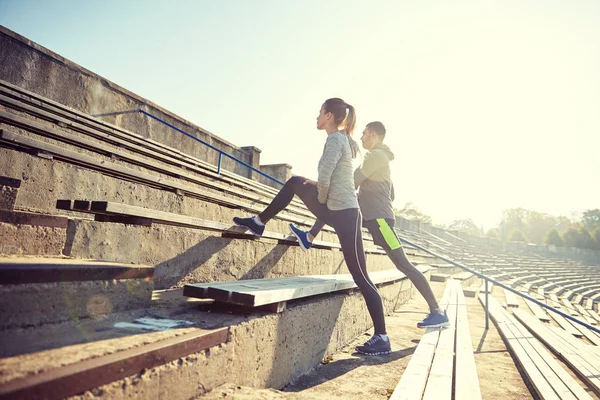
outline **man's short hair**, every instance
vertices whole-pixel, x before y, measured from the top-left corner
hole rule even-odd
[[[366,125],[366,128],[376,133],[377,136],[381,137],[385,137],[386,131],[385,127],[382,123],[378,121],[373,121],[375,122],[371,122]]]

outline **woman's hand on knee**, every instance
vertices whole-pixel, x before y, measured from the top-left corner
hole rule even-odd
[[[307,179],[303,182],[304,185],[311,184],[309,185],[317,186],[317,182],[309,179]]]

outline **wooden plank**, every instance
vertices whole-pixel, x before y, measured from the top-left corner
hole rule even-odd
[[[516,295],[512,292],[504,288],[503,288],[507,305],[510,307],[519,307],[519,303]]]
[[[136,145],[138,150],[148,149],[154,151],[148,155],[155,158],[167,156],[184,164],[173,164],[176,165],[192,167],[199,166],[203,168],[205,172],[212,173],[211,177],[218,178],[225,177],[251,187],[255,187],[274,195],[279,191],[269,186],[222,169],[220,175],[216,175],[217,166],[201,160],[148,138],[144,137],[97,119],[53,101],[0,80],[0,89],[3,94],[7,94],[12,97],[0,96],[0,102],[50,121],[83,133],[101,135],[101,140],[108,140],[118,138],[123,141],[119,144],[124,147]]]
[[[103,155],[113,155],[120,159],[145,168],[165,174],[169,176],[186,180],[206,187],[235,195],[246,200],[252,200],[267,205],[272,201],[272,198],[266,198],[250,191],[237,189],[231,185],[222,184],[215,181],[206,179],[189,173],[184,170],[166,165],[160,164],[154,161],[135,155],[128,151],[108,147],[101,142],[91,140],[49,127],[41,123],[10,113],[0,110],[0,120],[9,122],[33,131],[44,136],[49,137],[90,150],[97,152]],[[305,217],[314,218],[313,214],[307,210],[291,206],[287,206],[288,210]]]
[[[492,282],[488,282],[488,293],[492,293],[492,291],[494,284]],[[481,286],[479,290],[483,293],[485,293],[485,281]]]
[[[592,331],[585,327],[581,325],[570,320],[567,320],[571,325],[592,343],[597,346],[600,346],[600,337],[595,334]]]
[[[587,322],[592,325],[596,325],[597,323],[596,319],[594,319],[592,315],[583,306],[579,304],[576,304],[575,307],[576,309]]]
[[[515,319],[512,326],[513,333],[518,336],[519,340],[523,343],[525,349],[534,361],[537,367],[557,394],[562,399],[577,399],[580,398],[573,393],[576,391],[583,392],[580,386],[559,363],[558,364],[552,356],[536,338],[521,324]],[[590,395],[584,394],[584,398],[588,399]]]
[[[455,376],[455,380],[454,399],[477,400],[482,398],[473,349],[467,312],[467,307],[464,296],[458,290],[457,297],[456,339],[455,371],[458,371]]]
[[[454,364],[455,333],[457,310],[457,301],[458,294],[461,290],[459,282],[452,279],[446,284],[450,287],[449,301],[446,310],[451,326],[447,329],[442,329],[436,349],[423,396],[423,400],[450,400],[454,397],[452,391]]]
[[[64,210],[72,210],[96,214],[100,213],[108,215],[139,218],[143,220],[150,220],[155,223],[216,231],[222,232],[222,237],[243,238],[254,238],[254,235],[250,234],[244,229],[235,225],[201,219],[193,217],[150,209],[126,204],[101,201],[92,201],[88,207],[85,202],[78,202],[82,205],[76,209],[74,205],[79,201],[63,200],[62,199],[57,201],[56,207]],[[274,232],[266,231],[262,234],[262,238],[271,239],[293,243],[297,243],[296,237],[290,235],[286,235]],[[327,242],[316,240],[312,243],[316,248],[341,249],[340,243]],[[368,248],[364,252],[371,254],[386,254],[384,250]]]
[[[151,279],[154,272],[154,267],[150,266],[115,263],[108,262],[64,259],[32,258],[19,259],[13,258],[0,258],[0,284],[46,283],[51,282],[84,281],[126,279]]]
[[[534,358],[534,352],[529,353],[526,344],[526,338],[522,338],[519,333],[513,331],[512,326],[515,323],[510,318],[508,314],[504,312],[493,296],[489,296],[489,310],[491,318],[495,321],[499,331],[509,349],[512,353],[515,360],[521,367],[524,374],[528,379],[537,395],[541,398],[546,399],[560,399],[545,377],[543,372],[539,370],[536,361],[539,363],[539,358]],[[485,296],[481,293],[478,298],[482,304],[485,304]]]
[[[598,369],[598,359],[594,357],[595,365],[589,362],[590,358],[589,354],[582,354],[575,350],[567,343],[541,323],[529,314],[521,310],[514,310],[515,317],[533,334],[558,356],[563,361],[573,369],[593,390],[596,394],[600,394],[600,369]],[[568,384],[569,388],[578,399],[585,398],[591,398],[583,388],[575,382],[565,378],[564,381]]]
[[[545,292],[544,288],[540,287],[538,287],[537,290],[537,299],[543,301],[545,300]]]
[[[392,394],[389,400],[421,400],[425,389],[435,351],[442,328],[427,328],[420,341],[406,368]],[[450,292],[451,288],[447,283],[440,304],[441,308],[446,308],[450,299]]]
[[[575,317],[579,316],[579,313],[575,308],[570,302],[570,301],[565,298],[562,298],[561,301],[565,307],[565,312],[572,316],[576,316]]]
[[[430,281],[437,282],[446,282],[451,275],[447,274],[435,273],[434,275],[433,272],[430,276]]]
[[[550,320],[546,313],[540,306],[529,300],[525,299],[524,299],[526,303],[537,318],[544,322],[549,322]]]
[[[237,281],[190,284],[184,286],[183,295],[188,297],[213,298],[220,301],[255,307],[268,304],[302,298],[310,296],[355,288],[356,286],[350,274],[337,274],[335,275],[319,275],[247,280]],[[393,282],[407,277],[396,269],[382,271],[373,272],[369,275],[373,283],[377,285]]]
[[[568,322],[569,321],[557,313],[551,312],[550,315],[565,331],[576,337],[582,337],[583,335],[578,329],[574,328],[572,324]]]
[[[551,303],[552,301],[552,306],[556,308],[562,308],[562,305],[561,305],[557,296],[555,293],[551,293],[550,295]]]
[[[229,334],[229,328],[224,327],[208,331],[200,329],[172,338],[107,355],[48,370],[31,376],[3,384],[0,388],[0,398],[38,399],[62,399],[124,378],[138,373],[143,370],[152,368],[226,342]]]
[[[232,199],[197,188],[182,184],[176,181],[172,181],[111,162],[100,160],[90,156],[65,149],[60,147],[23,136],[22,135],[4,130],[0,132],[0,137],[2,140],[23,145],[28,147],[41,148],[50,151],[65,160],[97,169],[97,170],[110,173],[120,177],[162,188],[173,190],[177,189],[204,200],[234,208],[241,208],[257,213],[262,211],[262,207]],[[278,218],[292,222],[305,225],[312,225],[312,221],[308,221],[291,216],[284,213],[279,213]]]
[[[152,220],[148,218],[144,218],[132,216],[117,216],[111,215],[97,214],[94,218],[95,221],[100,222],[105,222],[126,224],[131,225],[144,226],[148,227],[152,225]]]

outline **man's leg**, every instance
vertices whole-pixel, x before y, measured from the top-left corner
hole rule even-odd
[[[366,221],[365,225],[373,237],[376,245],[383,247],[389,257],[397,268],[408,277],[427,302],[431,310],[438,310],[439,306],[434,294],[425,276],[409,261],[404,252],[401,244],[396,234],[393,229],[393,222],[383,219],[372,220]]]

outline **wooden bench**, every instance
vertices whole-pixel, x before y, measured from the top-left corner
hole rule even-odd
[[[337,274],[333,275],[317,275],[245,280],[189,284],[184,286],[183,295],[189,297],[209,299],[222,303],[247,307],[259,307],[269,305],[268,311],[279,312],[285,310],[287,301],[318,295],[355,289],[356,285],[350,274]],[[396,269],[373,272],[368,275],[374,284],[378,285],[395,282],[407,278],[404,274]],[[425,273],[429,267],[416,267]]]
[[[430,280],[434,282],[446,282],[451,276],[450,274],[436,273],[432,273],[430,276]]]
[[[516,295],[512,292],[506,289],[504,289],[505,299],[508,307],[519,307],[519,303]]]
[[[514,310],[513,314],[527,329],[548,347],[555,354],[581,377],[597,395],[600,395],[600,355],[592,350],[591,346],[579,341],[566,339],[550,326],[541,323],[529,314],[521,310]]]
[[[526,303],[536,317],[541,321],[545,322],[549,322],[551,320],[550,319],[542,307],[541,307],[535,303],[527,299],[524,299]]]
[[[193,217],[125,204],[104,201],[70,200],[57,200],[56,209],[81,212],[95,215],[95,220],[101,222],[113,222],[149,226],[155,223],[221,232],[223,237],[256,239],[257,237],[240,227],[230,224]],[[267,239],[271,239],[290,244],[297,244],[297,239],[292,235],[287,235],[275,232],[265,231],[261,237]],[[312,245],[316,248],[329,249],[342,249],[339,243],[315,240]],[[374,254],[387,255],[383,249],[368,247],[364,249],[366,254]]]
[[[229,327],[222,327],[210,330],[196,329],[178,336],[101,356],[42,371],[34,375],[14,380],[0,386],[0,399],[60,399],[70,397],[101,386],[142,372],[157,366],[162,365],[226,342],[229,335]]]
[[[446,399],[481,399],[479,384],[468,323],[465,300],[461,289],[460,282],[453,280],[448,280],[440,305],[446,309],[451,325],[447,328],[428,328],[423,335],[409,363],[389,400]],[[455,380],[454,391],[452,381]],[[454,370],[461,373],[454,374]]]
[[[533,335],[492,297],[489,297],[489,312],[506,344],[516,362],[521,366],[522,370],[539,398],[546,399],[592,399],[579,384],[553,357]],[[481,303],[485,305],[485,297],[481,294],[479,298]]]

